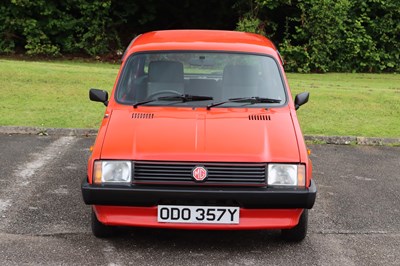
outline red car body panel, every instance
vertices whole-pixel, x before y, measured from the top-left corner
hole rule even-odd
[[[171,30],[169,31],[160,31],[147,33],[139,36],[128,48],[124,58],[129,55],[134,53],[146,51],[173,50],[222,51],[234,51],[254,53],[267,54],[277,56],[274,44],[266,38],[255,34],[240,32],[221,31],[199,30]]]
[[[108,119],[110,120],[107,133],[104,139],[101,155],[102,159],[164,160],[171,161],[201,161],[234,162],[267,162],[273,160],[277,162],[300,162],[296,136],[293,130],[289,131],[285,129],[293,126],[288,108],[277,109],[273,111],[245,110],[236,109],[234,113],[229,109],[212,109],[208,111],[204,108],[198,108],[194,111],[190,108],[156,108],[142,107],[139,112],[129,107],[124,110],[114,110]],[[262,120],[249,120],[249,115],[261,115],[259,114],[269,115],[271,119],[267,122]],[[132,113],[149,114],[155,115],[152,119],[132,119]],[[119,125],[125,125],[122,131]]]
[[[157,222],[157,207],[129,207],[107,206],[95,206],[95,211],[99,220],[106,225],[119,226],[149,227],[156,228],[175,228],[191,230],[196,230],[200,229],[207,230],[246,230],[269,229],[280,229],[291,228],[297,225],[300,216],[303,210],[301,209],[276,209],[272,210],[266,209],[241,209],[240,224],[236,225],[222,224],[223,225],[205,224],[180,224],[162,223]]]

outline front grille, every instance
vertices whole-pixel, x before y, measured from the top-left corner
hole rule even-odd
[[[196,184],[209,185],[226,185],[261,186],[265,185],[266,175],[266,164],[260,163],[210,163],[206,162],[202,163],[190,162],[163,162],[141,161],[136,161],[134,168],[134,184],[169,184],[192,185]],[[197,184],[192,177],[192,170],[197,166],[204,166],[207,170],[207,177],[205,181]]]

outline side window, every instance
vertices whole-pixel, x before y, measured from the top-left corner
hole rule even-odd
[[[118,86],[117,96],[117,100],[124,103],[133,103],[134,94],[138,94],[136,98],[140,98],[140,92],[143,91],[143,88],[146,84],[146,75],[144,71],[144,67],[145,57],[138,55],[128,59],[124,68],[120,82]]]

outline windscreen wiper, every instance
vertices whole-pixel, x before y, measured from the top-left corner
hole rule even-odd
[[[133,105],[133,106],[135,109],[140,105],[146,104],[149,103],[156,101],[158,101],[158,99],[154,99],[150,100],[147,100],[138,102]]]
[[[148,100],[135,103],[132,107],[137,108],[137,106],[153,102],[158,101],[179,101],[183,102],[198,101],[213,100],[213,97],[207,96],[200,96],[196,95],[182,94],[184,95],[170,96],[161,97],[154,99]]]
[[[213,97],[207,96],[192,95],[188,94],[182,94],[184,95],[171,96],[159,97],[158,100],[167,101],[181,101],[183,102],[198,101],[213,100]]]
[[[231,98],[225,101],[220,102],[211,104],[207,106],[207,110],[209,110],[213,107],[221,105],[227,103],[231,102],[244,103],[254,104],[259,103],[280,103],[281,101],[280,99],[276,99],[259,97],[243,97],[239,98]]]

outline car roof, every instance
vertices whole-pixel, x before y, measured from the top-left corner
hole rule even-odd
[[[210,30],[166,30],[164,31],[156,31],[150,32],[140,35],[133,40],[125,52],[126,56],[136,52],[170,50],[187,50],[210,51],[230,51],[239,52],[262,53],[270,54],[276,56],[277,52],[275,46],[270,40],[263,36],[251,33],[232,31]]]

